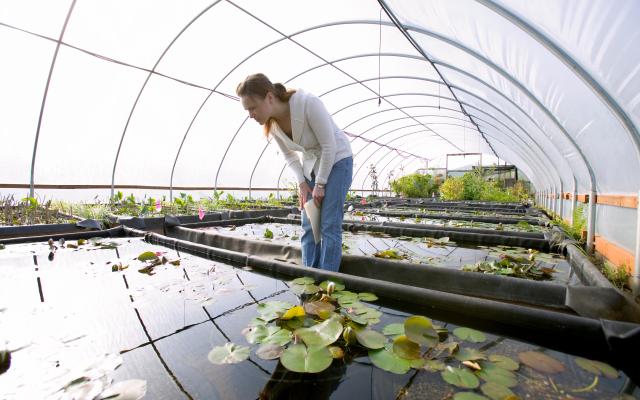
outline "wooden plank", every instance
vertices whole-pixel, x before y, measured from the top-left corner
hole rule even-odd
[[[588,203],[589,201],[589,194],[578,194],[576,199],[577,199],[578,202],[584,203]]]
[[[627,208],[638,208],[638,200],[637,196],[633,195],[624,195],[602,194],[598,194],[596,197],[597,204],[609,205]]]
[[[607,240],[601,236],[597,235],[595,237],[595,250],[612,263],[618,267],[624,267],[630,274],[634,264],[635,258],[633,254],[625,249]]]

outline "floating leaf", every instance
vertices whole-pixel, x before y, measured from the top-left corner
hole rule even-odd
[[[298,295],[307,294],[313,294],[317,293],[321,290],[320,287],[314,284],[295,284],[290,286],[291,291]]]
[[[303,344],[295,344],[290,346],[284,351],[280,357],[280,360],[287,369],[294,372],[305,373],[318,373],[328,368],[331,364],[333,359],[330,351],[327,347],[319,346],[308,347]]]
[[[305,315],[305,311],[303,307],[299,306],[294,306],[286,311],[280,318],[280,319],[285,320],[289,320],[293,318],[302,317],[306,316]]]
[[[282,329],[276,326],[269,326],[259,325],[246,330],[245,336],[248,342],[252,344],[274,344],[279,346],[283,346],[289,343],[292,339],[291,332],[285,329]]]
[[[147,251],[142,253],[136,258],[140,261],[155,261],[159,259],[155,252],[149,251]]]
[[[493,354],[489,356],[489,360],[494,363],[497,367],[508,370],[512,371],[516,371],[519,367],[519,363],[508,357],[500,355]]]
[[[413,360],[420,359],[421,355],[420,345],[408,339],[405,335],[401,335],[394,340],[393,345],[393,352],[402,358]]]
[[[517,378],[515,374],[511,371],[503,369],[498,367],[493,364],[487,363],[483,363],[481,371],[477,372],[478,377],[482,379],[487,382],[492,382],[503,386],[510,387],[515,387],[517,384]]]
[[[462,348],[455,354],[455,358],[460,361],[471,361],[482,360],[486,359],[486,355],[479,350],[471,348]]]
[[[614,379],[618,378],[619,374],[617,370],[609,365],[600,361],[596,361],[578,357],[576,357],[575,361],[578,366],[585,370],[599,376],[604,374],[607,378]]]
[[[463,361],[462,364],[470,369],[474,370],[475,371],[479,371],[481,368],[479,364],[473,361]]]
[[[481,386],[481,391],[487,396],[493,400],[504,400],[511,397],[516,396],[508,387],[492,382],[487,382]]]
[[[393,249],[387,249],[389,250],[378,251],[373,255],[378,258],[391,259],[395,259],[399,260],[408,258],[407,254],[402,254],[397,251],[399,250]]]
[[[479,380],[473,373],[466,369],[456,368],[451,367],[447,366],[445,370],[440,373],[442,377],[446,382],[458,387],[472,389],[479,387]]]
[[[125,381],[117,382],[106,389],[99,395],[98,400],[104,399],[115,400],[137,400],[141,399],[145,396],[147,389],[147,382],[144,380],[127,380]]]
[[[4,373],[5,372],[10,368],[11,362],[11,354],[9,351],[3,350],[4,351],[0,351],[0,374]]]
[[[322,347],[327,346],[335,342],[340,336],[343,330],[343,326],[339,320],[339,318],[331,318],[321,323],[308,328],[301,328],[295,330],[294,334],[299,337],[309,346]]]
[[[344,351],[341,347],[335,346],[329,346],[329,350],[331,353],[333,359],[340,359],[344,357]]]
[[[436,360],[426,360],[426,362],[423,368],[427,370],[432,372],[439,371],[443,371],[446,367],[446,366],[442,361]]]
[[[255,354],[260,358],[264,360],[269,360],[278,359],[284,351],[284,347],[273,344],[262,344],[258,349]]]
[[[411,368],[418,369],[422,369],[426,364],[427,360],[423,358],[420,358],[416,359],[410,360]]]
[[[532,351],[525,352],[519,353],[518,357],[521,362],[526,365],[540,372],[552,374],[561,372],[565,370],[565,366],[559,361],[543,353]]]
[[[448,342],[446,343],[439,343],[436,347],[436,357],[438,356],[445,351],[447,351],[449,355],[450,356],[451,356],[459,350],[459,343],[457,342]]]
[[[264,233],[264,238],[271,239],[275,236],[274,235],[272,231],[269,229],[267,227]]]
[[[368,354],[373,364],[379,368],[396,374],[404,374],[411,369],[411,361],[400,357],[385,348],[382,348],[377,350],[369,350]]]
[[[378,298],[375,294],[366,292],[362,292],[364,293],[359,293],[358,296],[359,300],[364,301],[370,302],[378,300]]]
[[[301,285],[314,284],[315,282],[315,280],[313,278],[309,277],[299,277],[289,282],[292,284],[297,285]]]
[[[471,392],[458,392],[460,393],[456,393],[453,397],[453,400],[488,400],[487,397]]]
[[[485,334],[479,331],[472,329],[464,327],[460,327],[453,330],[454,335],[463,340],[466,340],[475,343],[485,342],[486,338]]]
[[[597,375],[593,377],[595,378],[594,379],[593,382],[585,387],[581,388],[574,389],[570,390],[575,393],[588,392],[592,391],[598,384],[599,379]]]
[[[326,280],[328,281],[324,281],[319,285],[326,293],[327,289],[327,284],[328,286],[329,282],[333,282],[334,284],[334,291],[341,291],[345,289],[345,285],[343,283],[332,280]]]
[[[77,245],[80,246],[86,244],[87,240],[85,239],[78,239],[77,241]]]
[[[363,346],[370,349],[378,349],[383,348],[387,340],[385,336],[378,332],[370,329],[364,329],[362,330],[356,330],[356,338],[359,343]]]
[[[280,301],[269,301],[267,302],[258,304],[257,308],[257,312],[260,314],[262,319],[268,322],[273,320],[277,318],[293,306],[288,303]]]
[[[345,316],[350,320],[360,325],[364,326],[368,325],[369,321],[366,317],[362,316],[360,316],[352,312],[350,312],[344,309],[341,309],[341,314]]]
[[[405,335],[411,340],[419,344],[427,345],[432,347],[438,344],[439,338],[437,331],[433,327],[431,320],[423,316],[412,316],[407,319],[404,324]]]
[[[236,344],[229,342],[222,346],[215,347],[209,352],[208,357],[209,361],[214,364],[231,364],[238,363],[248,358],[250,350],[249,347],[236,345]]]
[[[382,331],[383,334],[388,336],[403,335],[404,335],[404,324],[400,323],[393,323],[385,326]]]
[[[304,311],[309,314],[316,315],[323,319],[328,319],[335,310],[335,306],[329,302],[321,301],[315,301],[309,302],[304,304]]]

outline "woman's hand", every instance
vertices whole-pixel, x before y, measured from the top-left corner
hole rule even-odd
[[[308,183],[306,181],[299,184],[299,209],[302,210],[304,209],[304,205],[307,201],[308,199],[308,195],[312,193],[312,191]]]
[[[321,205],[323,199],[325,195],[325,189],[324,187],[320,187],[317,185],[315,185],[312,194],[314,201],[315,205],[320,209]]]

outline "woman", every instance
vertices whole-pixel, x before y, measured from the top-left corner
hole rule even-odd
[[[338,128],[319,98],[302,90],[288,90],[280,83],[273,84],[264,74],[257,73],[249,76],[237,86],[236,92],[249,116],[264,126],[265,135],[271,135],[280,148],[289,167],[293,170],[299,186],[299,196],[304,233],[301,238],[303,265],[317,267],[333,271],[339,271],[342,252],[342,226],[344,201],[352,180],[353,159],[350,144],[344,132]],[[319,243],[315,242],[310,222],[303,208],[310,195],[320,211],[321,239]],[[302,152],[302,162],[298,154]]]

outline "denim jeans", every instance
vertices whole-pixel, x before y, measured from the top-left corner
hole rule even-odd
[[[342,227],[344,202],[352,181],[353,163],[353,157],[348,157],[335,162],[330,173],[325,188],[325,196],[322,201],[320,222],[321,228],[321,241],[316,245],[310,222],[304,210],[302,212],[302,226],[304,231],[301,240],[303,266],[318,267],[326,270],[338,271],[340,266],[342,253]],[[315,184],[315,176],[311,181],[307,180],[312,190]]]

